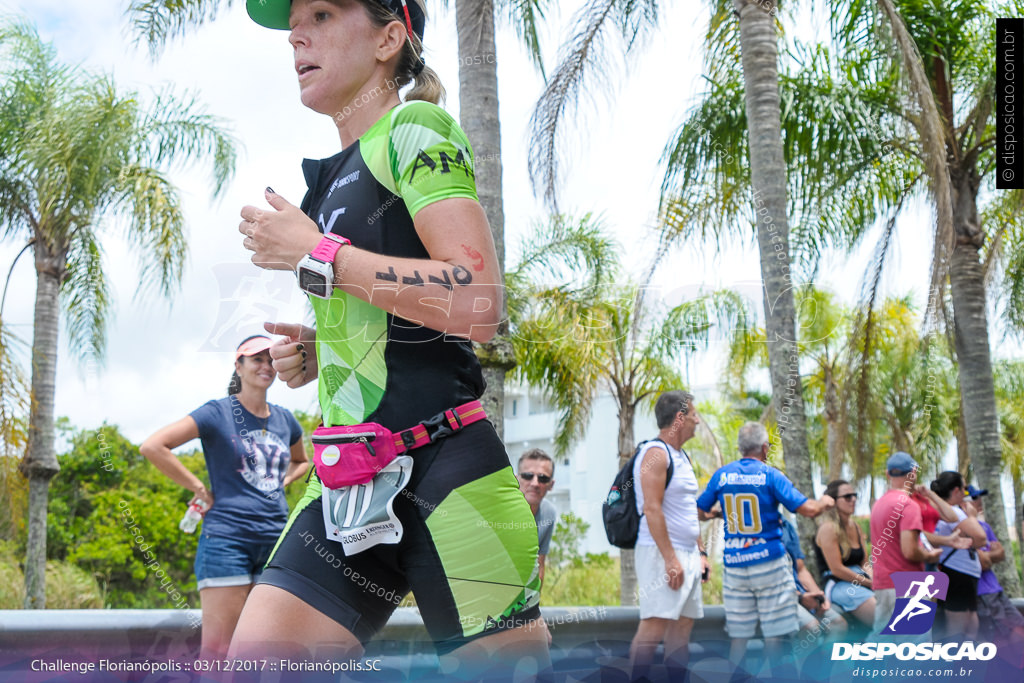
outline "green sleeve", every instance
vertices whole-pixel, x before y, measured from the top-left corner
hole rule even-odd
[[[447,198],[458,197],[477,199],[472,150],[468,140],[458,123],[440,107],[429,103],[416,101],[398,107],[392,115],[388,149],[389,163],[397,194],[403,198],[411,217],[415,218],[416,214],[427,205]]]

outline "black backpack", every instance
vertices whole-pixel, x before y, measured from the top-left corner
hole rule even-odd
[[[651,441],[657,441],[663,444],[669,456],[665,485],[667,489],[673,475],[674,467],[670,449],[660,438],[639,443],[633,455],[617,474],[610,489],[606,500],[602,506],[603,523],[609,543],[622,549],[633,549],[636,545],[642,513],[638,513],[633,472],[636,459],[643,447]]]

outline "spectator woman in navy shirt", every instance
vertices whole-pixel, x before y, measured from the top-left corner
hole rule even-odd
[[[140,450],[160,471],[195,494],[191,502],[205,505],[204,520],[194,566],[200,595],[203,618],[202,635],[202,657],[224,658],[244,602],[288,519],[284,486],[303,475],[309,466],[302,444],[302,429],[290,411],[267,402],[267,390],[276,377],[268,350],[273,340],[258,334],[243,341],[235,351],[235,362],[227,397],[209,401],[185,417],[158,430],[143,443]],[[209,489],[177,459],[171,450],[196,438],[201,439],[210,483]]]

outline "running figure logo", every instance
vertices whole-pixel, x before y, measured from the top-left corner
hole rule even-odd
[[[934,621],[936,610],[936,600],[945,599],[948,589],[949,577],[941,572],[895,572],[892,577],[897,596],[892,618],[881,634],[921,635],[930,630]]]

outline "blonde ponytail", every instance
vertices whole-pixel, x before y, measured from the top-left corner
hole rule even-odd
[[[420,100],[440,105],[445,100],[446,92],[436,72],[421,60],[422,44],[419,36],[412,34],[403,46],[394,72],[393,83],[400,89],[411,83],[415,84],[405,97],[405,101]],[[404,20],[381,4],[372,0],[363,4],[370,18],[377,26],[382,27],[393,21],[398,21],[405,25]],[[423,0],[406,0],[419,6],[425,20],[427,16]]]
[[[428,66],[423,65],[422,71],[414,77],[414,85],[412,89],[407,92],[404,99],[407,101],[416,100],[422,100],[438,105],[442,104],[446,96],[446,92],[440,79],[436,72]]]

